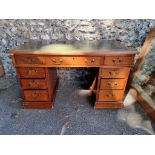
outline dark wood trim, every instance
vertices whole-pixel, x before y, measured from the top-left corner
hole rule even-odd
[[[152,106],[150,102],[152,100],[149,95],[148,95],[144,92],[143,92],[142,88],[141,88],[137,86],[131,86],[133,87],[129,90],[129,94],[131,94],[138,102],[143,108],[144,110],[152,120],[155,120],[155,107]]]
[[[132,83],[134,78],[135,78],[142,64],[142,62],[146,55],[149,51],[149,49],[153,40],[155,37],[155,27],[154,29],[153,27],[147,35],[140,52],[137,58],[135,66],[132,71],[131,74],[130,79],[129,77],[128,88],[129,86],[131,87],[129,91],[130,94],[134,97],[135,97],[138,102],[143,108],[146,113],[151,117],[151,119],[155,120],[155,107],[151,106],[150,100],[148,98],[152,99],[145,93],[145,91],[142,95],[141,91],[142,93],[143,89],[139,86],[136,86]],[[146,94],[144,95],[148,97],[146,97],[143,96],[144,93]]]
[[[153,40],[153,39],[155,36],[155,28],[152,28],[148,34],[147,35],[142,47],[140,52],[137,57],[135,66],[134,67],[132,73],[132,78],[131,76],[132,80],[136,75],[138,72],[138,71],[140,68],[142,64],[142,60],[146,57],[145,56],[149,51],[149,49]]]

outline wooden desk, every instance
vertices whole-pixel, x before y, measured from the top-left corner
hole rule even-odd
[[[122,107],[122,102],[126,85],[135,54],[136,54],[136,50],[131,48],[127,48],[117,41],[81,41],[61,43],[57,43],[47,44],[40,41],[31,41],[25,43],[19,47],[10,50],[13,62],[16,68],[17,74],[19,78],[20,84],[23,91],[24,104],[24,108],[52,108],[54,99],[57,82],[57,76],[56,67],[98,67],[99,71],[94,82],[96,81],[96,97],[95,108],[118,108]]]

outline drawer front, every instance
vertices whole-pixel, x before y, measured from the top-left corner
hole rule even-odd
[[[45,68],[41,68],[31,67],[18,67],[17,69],[20,77],[23,78],[45,78],[46,77]]]
[[[104,62],[105,65],[110,66],[128,66],[132,65],[133,60],[133,56],[106,56]]]
[[[123,90],[100,90],[99,92],[98,101],[119,101],[123,98],[124,92]]]
[[[48,91],[46,90],[24,90],[24,93],[25,101],[48,101]]]
[[[45,79],[21,79],[21,84],[23,89],[47,89],[47,83]]]
[[[124,89],[126,84],[126,79],[101,79],[100,84],[100,89]]]
[[[102,59],[104,58],[96,57],[47,57],[45,58],[46,62],[46,65],[59,66],[69,66],[67,65],[74,66],[98,66],[103,64]]]
[[[15,63],[18,65],[31,65],[31,64],[35,65],[39,65],[44,64],[44,58],[41,56],[37,56],[29,55],[31,56],[27,55],[21,55],[23,56],[19,55],[15,55],[14,57],[15,59]]]
[[[100,76],[103,78],[127,78],[130,72],[130,68],[100,68]]]

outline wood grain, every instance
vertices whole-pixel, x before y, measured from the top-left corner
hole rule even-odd
[[[126,85],[126,79],[101,79],[100,84],[100,89],[124,89]]]
[[[21,79],[21,85],[23,89],[47,89],[47,81],[44,79]]]
[[[100,70],[100,77],[103,78],[128,78],[128,76],[130,72],[130,68],[128,67],[129,68],[125,67],[120,67],[122,68],[118,67],[101,67]]]
[[[46,75],[45,68],[30,67],[19,67],[17,68],[16,68],[18,72],[20,77],[23,78],[46,78]]]
[[[98,102],[99,101],[118,101],[122,100],[124,94],[124,90],[99,90]]]
[[[14,65],[17,71],[17,75],[23,91],[24,103],[24,108],[52,108],[55,97],[58,80],[56,67],[96,67],[97,71],[94,76],[95,78],[90,90],[94,92],[94,89],[97,89],[96,93],[96,97],[95,108],[122,108],[122,100],[126,84],[130,70],[131,65],[132,67],[134,55],[137,53],[136,49],[126,47],[117,41],[104,41],[86,42],[62,43],[58,45],[58,43],[48,45],[41,42],[30,41],[14,49],[11,49],[10,51]],[[99,73],[97,72],[99,67]]]
[[[49,96],[48,95],[48,91],[46,90],[24,90],[24,97],[25,101],[48,101]]]
[[[131,66],[133,62],[133,58],[135,58],[131,55],[132,56],[123,56],[119,55],[121,56],[117,55],[119,56],[106,56],[104,61],[105,67],[106,65],[109,66]]]

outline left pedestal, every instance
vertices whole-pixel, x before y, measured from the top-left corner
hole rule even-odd
[[[38,67],[16,67],[17,72],[22,90],[23,94],[23,101],[24,99],[23,106],[25,108],[53,108],[53,103],[55,95],[55,91],[57,83],[57,75],[56,68]]]

